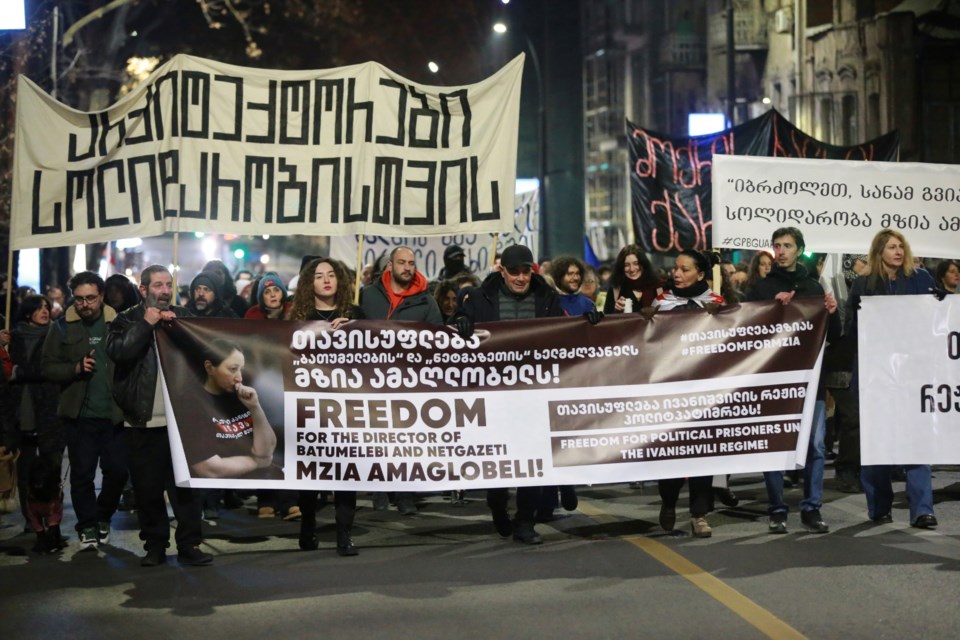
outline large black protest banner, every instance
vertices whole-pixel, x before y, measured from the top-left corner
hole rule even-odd
[[[826,315],[821,300],[799,299],[788,305],[764,302],[731,306],[713,314],[698,310],[655,315],[611,317],[595,328],[579,317],[479,324],[472,339],[464,341],[451,327],[356,320],[333,330],[329,323],[187,319],[164,326],[157,335],[177,482],[192,487],[249,486],[372,490],[399,489],[413,490],[611,482],[792,468],[805,457],[825,334]],[[227,456],[242,458],[251,471],[228,476],[212,473],[210,461]],[[276,445],[254,445],[257,411],[274,431]],[[239,364],[248,397],[242,408],[231,396]],[[212,353],[224,352],[224,340],[230,341],[223,371]]]
[[[512,228],[522,54],[479,84],[450,87],[419,85],[376,63],[313,71],[282,71],[240,67],[180,54],[162,66],[132,92],[104,111],[83,113],[64,106],[22,75],[19,79],[11,239],[13,250],[157,235],[170,231],[194,231],[256,235],[344,235],[361,233],[396,236],[502,232]]]
[[[712,160],[714,154],[857,160],[896,160],[900,135],[895,131],[863,144],[844,147],[825,144],[796,128],[774,109],[759,117],[716,134],[683,138],[666,136],[626,121],[630,159],[630,177],[633,220],[637,243],[650,252],[677,252],[687,249],[705,250],[712,247]]]

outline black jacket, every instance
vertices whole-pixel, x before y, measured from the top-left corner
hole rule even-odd
[[[418,293],[404,297],[389,319],[394,320],[420,321],[435,324],[442,324],[442,318],[438,305],[432,296],[425,290]],[[386,319],[390,308],[390,298],[381,279],[373,284],[361,290],[360,305],[367,319]]]
[[[113,391],[114,400],[122,409],[125,421],[135,427],[144,427],[152,418],[158,371],[158,365],[154,337],[155,326],[150,325],[144,318],[145,307],[141,303],[119,315],[111,325],[106,347],[107,354],[115,363]],[[184,307],[171,306],[170,310],[178,317],[191,317],[191,313]]]
[[[499,302],[499,295],[502,277],[497,271],[487,276],[480,287],[471,287],[464,290],[459,297],[461,303],[451,322],[462,316],[466,316],[475,322],[488,322],[500,320]],[[565,315],[560,303],[559,296],[540,275],[533,273],[531,283],[531,288],[535,301],[535,318],[554,317],[561,317]]]

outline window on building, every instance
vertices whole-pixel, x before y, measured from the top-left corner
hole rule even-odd
[[[881,135],[880,120],[880,95],[877,93],[871,93],[867,98],[866,127],[866,136],[867,140],[871,140]]]
[[[806,27],[813,27],[833,23],[833,16],[834,4],[833,0],[807,0],[806,5]]]
[[[833,129],[832,125],[833,115],[833,101],[832,97],[822,97],[819,102],[819,113],[818,122],[819,132],[818,137],[821,141],[833,144]]]
[[[847,145],[853,145],[858,143],[858,125],[857,102],[855,95],[846,95],[842,97],[841,106],[841,132],[842,144]]]

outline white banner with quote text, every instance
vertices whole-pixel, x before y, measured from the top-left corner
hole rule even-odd
[[[914,255],[943,258],[960,258],[960,165],[901,163],[714,155],[712,169],[713,247],[736,249],[770,249],[772,232],[781,227],[792,226],[802,229],[808,250],[829,253],[865,253],[874,235],[883,228],[897,229],[908,238]]]

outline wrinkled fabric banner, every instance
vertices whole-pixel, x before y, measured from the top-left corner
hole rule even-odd
[[[713,247],[712,230],[712,160],[714,154],[806,158],[822,158],[856,160],[896,160],[900,135],[895,131],[860,145],[841,147],[825,144],[799,130],[774,109],[759,117],[716,134],[685,138],[668,137],[626,121],[630,159],[630,174],[632,209],[636,240],[647,252],[677,252],[687,249],[706,250]]]
[[[102,112],[82,113],[59,103],[24,76],[19,78],[11,236],[12,249],[58,246],[155,235],[173,231],[230,233],[242,235],[338,235],[364,233],[391,236],[441,235],[508,231],[512,229],[522,54],[484,81],[471,85],[444,87],[417,84],[374,62],[325,70],[285,71],[241,67],[178,54],[123,99]]]
[[[413,323],[354,321],[334,331],[328,323],[191,319],[175,321],[157,333],[177,482],[180,486],[297,488],[419,491],[529,485],[580,484],[789,469],[804,461],[825,337],[826,315],[820,299],[798,299],[789,305],[767,302],[730,306],[713,315],[702,310],[606,318],[596,327],[577,317],[478,324],[475,336],[465,342],[452,328]],[[211,374],[205,354],[216,340],[227,338],[243,356],[243,384],[255,389],[264,413],[278,440],[270,462],[252,474],[228,478],[199,477],[206,462],[224,450],[249,457],[251,438],[237,448],[244,426],[241,414],[214,415],[206,385]]]
[[[861,426],[861,456],[863,464],[960,464],[960,334],[960,296],[949,295],[941,302],[933,296],[864,296],[858,318],[858,361]]]

